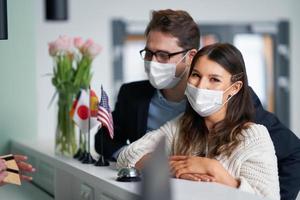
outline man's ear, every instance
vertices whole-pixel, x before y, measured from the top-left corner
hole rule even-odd
[[[196,54],[197,52],[197,50],[195,49],[191,49],[189,52],[188,57],[188,61],[189,63],[188,64],[190,65],[192,61],[192,60]]]
[[[195,55],[196,55],[197,51],[196,49],[191,49],[189,54],[189,58],[190,56],[192,60]]]

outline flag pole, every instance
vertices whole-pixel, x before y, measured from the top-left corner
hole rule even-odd
[[[100,145],[101,145],[100,149],[100,153],[98,161],[95,164],[95,166],[109,166],[109,162],[105,159],[103,154],[104,152],[103,146],[103,142],[104,136],[103,138],[104,132],[104,130],[101,131],[102,127],[103,129],[103,124],[101,123],[100,133],[101,135],[101,140]],[[102,101],[102,91],[103,89],[101,84],[101,94],[100,101]]]
[[[80,159],[82,156],[84,152],[84,149],[82,149],[82,134],[80,128],[79,130],[79,147],[76,153],[73,157],[75,159]]]
[[[78,158],[79,161],[81,161],[85,160],[88,155],[87,148],[87,143],[86,134],[82,133],[80,129],[80,132],[83,138],[83,146],[82,144],[83,151],[81,157]]]
[[[93,158],[91,154],[90,153],[90,134],[91,120],[90,122],[91,118],[91,88],[89,85],[88,94],[89,106],[88,113],[89,111],[88,118],[88,133],[87,150],[87,155],[85,159],[81,161],[83,162],[81,163],[88,164],[92,164],[96,162]]]

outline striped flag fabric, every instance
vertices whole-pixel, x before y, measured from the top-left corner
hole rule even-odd
[[[113,120],[111,110],[109,105],[109,101],[107,93],[104,91],[102,85],[101,88],[101,99],[98,108],[97,120],[102,124],[101,127],[106,127],[108,131],[111,138],[112,140],[114,136]]]

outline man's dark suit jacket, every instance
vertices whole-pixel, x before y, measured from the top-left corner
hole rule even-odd
[[[103,154],[105,158],[110,158],[114,152],[125,145],[127,140],[132,142],[142,137],[146,133],[148,112],[150,102],[155,90],[148,81],[141,81],[122,85],[118,97],[113,114],[114,126],[114,139],[111,140],[105,129],[100,129],[95,138],[95,148],[98,153],[101,154],[100,146],[101,142],[101,138],[103,138],[104,151]],[[294,199],[296,198],[300,188],[300,141],[297,136],[282,124],[275,115],[263,109],[260,100],[250,87],[253,102],[256,109],[256,116],[255,120],[257,124],[262,124],[267,127],[275,147],[276,154],[277,156],[280,181],[280,187],[281,199],[288,200]]]

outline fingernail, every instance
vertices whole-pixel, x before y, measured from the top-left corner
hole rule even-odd
[[[31,171],[34,172],[37,170],[34,168],[32,168]]]

